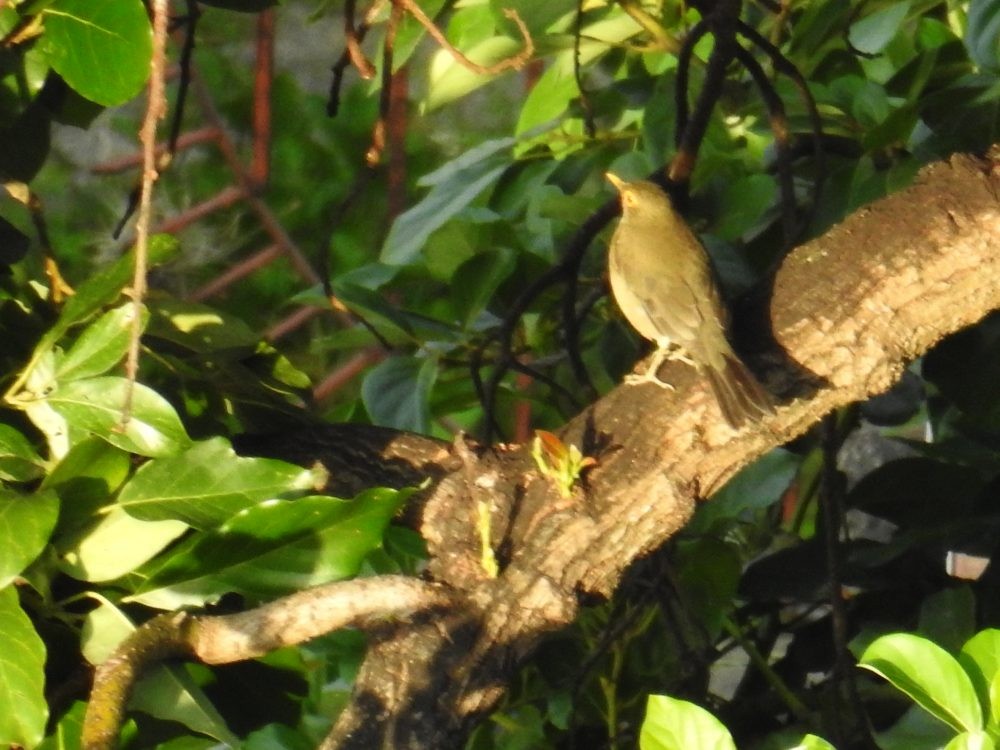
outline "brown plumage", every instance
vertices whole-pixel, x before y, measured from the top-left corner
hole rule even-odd
[[[706,251],[682,218],[677,213],[661,188],[648,181],[626,182],[609,173],[607,177],[619,191],[622,205],[622,218],[612,237],[609,254],[609,274],[612,293],[622,313],[636,331],[656,345],[656,354],[645,374],[625,378],[628,383],[652,382],[665,387],[673,387],[657,378],[657,371],[665,359],[680,359],[694,366],[707,376],[724,418],[734,429],[773,410],[771,398],[734,352],[726,337],[726,311],[720,299]]]

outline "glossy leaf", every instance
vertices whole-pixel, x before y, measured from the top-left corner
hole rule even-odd
[[[130,418],[122,430],[122,410],[125,403],[128,384],[124,378],[105,376],[72,381],[61,386],[47,398],[47,402],[71,427],[91,433],[126,451],[153,457],[175,454],[184,448],[190,440],[172,405],[156,392],[140,383],[133,384]]]
[[[206,533],[181,546],[162,565],[151,570],[148,578],[130,600],[167,609],[213,602],[228,591],[259,599],[270,599],[315,585],[355,575],[366,555],[380,545],[385,528],[409,493],[386,489],[372,489],[349,501],[320,496],[290,500],[269,500],[240,512],[220,528]]]
[[[44,10],[45,32],[43,42],[51,65],[71,87],[88,99],[105,106],[114,106],[125,103],[141,91],[148,77],[152,46],[152,32],[145,9],[140,0],[53,0]]]
[[[61,382],[102,375],[120,362],[126,354],[132,330],[136,307],[129,301],[121,306],[107,312],[84,330],[63,358],[57,362],[55,377]],[[143,307],[141,331],[148,320],[148,311]]]
[[[0,589],[0,631],[3,635],[4,646],[0,650],[0,707],[0,746],[33,748],[41,741],[48,716],[48,709],[43,691],[44,681],[45,646],[20,606],[16,589],[9,585]]]
[[[640,731],[639,746],[642,750],[689,750],[694,747],[703,750],[735,750],[736,746],[726,727],[714,716],[703,708],[692,703],[660,695],[650,695],[647,701],[646,715]]]
[[[980,631],[968,640],[962,647],[958,657],[959,662],[972,681],[982,706],[990,706],[992,712],[1000,712],[1000,706],[995,706],[991,694],[992,687],[1000,676],[1000,630],[991,628]]]
[[[227,439],[217,437],[196,443],[179,455],[147,463],[138,470],[119,495],[119,503],[129,514],[143,520],[178,519],[196,528],[212,528],[244,509],[271,498],[302,494],[305,490],[316,489],[325,484],[325,475],[320,471],[309,470],[278,460],[237,456]]]
[[[971,732],[965,732],[956,736],[944,746],[943,750],[995,750],[995,744],[991,737],[984,731],[978,730]]]
[[[910,633],[895,633],[878,638],[864,650],[858,665],[888,679],[895,687],[908,695],[926,711],[957,731],[975,731],[983,728],[983,713],[971,680],[955,658],[928,639]]]
[[[54,493],[43,491],[28,496],[0,487],[0,540],[4,540],[0,547],[0,588],[8,586],[41,553],[48,541],[58,518],[59,502]]]
[[[821,737],[811,734],[805,734],[796,743],[782,750],[836,750],[835,746],[830,743]]]

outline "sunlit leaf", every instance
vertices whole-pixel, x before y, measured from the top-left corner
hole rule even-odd
[[[152,31],[142,0],[54,0],[44,10],[45,33],[42,38],[52,67],[81,95],[99,104],[113,106],[124,103],[140,92],[148,77],[152,46]]]
[[[153,390],[138,382],[133,385],[130,416],[123,429],[123,412],[128,384],[124,378],[105,376],[73,381],[60,387],[47,398],[47,402],[73,428],[80,429],[101,437],[119,448],[145,456],[164,456],[173,454],[184,448],[190,441],[178,416],[171,404]]]
[[[150,462],[140,468],[119,494],[119,504],[131,515],[144,520],[178,519],[196,528],[212,528],[240,511],[270,498],[302,494],[306,490],[318,488],[325,483],[325,476],[320,470],[311,470],[273,459],[239,457],[226,439],[219,437],[196,443],[180,455]]]
[[[149,577],[131,600],[169,609],[215,601],[227,591],[261,599],[270,599],[322,583],[355,575],[364,557],[380,545],[385,528],[409,493],[386,489],[372,489],[350,501],[320,496],[286,500],[270,500],[242,511],[220,528],[206,533],[179,547],[162,565],[149,571]]]
[[[0,650],[0,706],[4,707],[0,712],[0,746],[33,748],[41,741],[48,716],[48,709],[43,691],[44,681],[45,646],[20,606],[16,589],[9,585],[0,589],[0,631],[3,635],[4,646]]]
[[[63,358],[57,362],[55,377],[58,381],[65,382],[104,374],[124,358],[133,329],[133,322],[135,315],[135,306],[130,302],[105,313],[84,330]],[[148,311],[142,307],[143,319],[139,331],[143,329],[148,318]]]
[[[735,750],[736,746],[725,726],[713,715],[701,707],[689,702],[661,695],[650,695],[647,701],[646,715],[640,731],[639,746],[642,750],[689,750],[694,747],[703,750]]]
[[[909,696],[926,711],[957,731],[977,731],[983,727],[983,713],[972,682],[957,660],[942,648],[926,638],[908,633],[893,633],[877,639],[866,648],[859,661],[859,665],[887,679],[897,688]]]

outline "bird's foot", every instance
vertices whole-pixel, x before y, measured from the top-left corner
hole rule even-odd
[[[697,368],[697,364],[693,359],[688,356],[682,348],[674,346],[664,351],[663,359],[669,361],[678,361],[693,367]]]
[[[632,374],[626,375],[623,381],[625,385],[640,385],[644,383],[652,383],[662,388],[670,390],[677,390],[672,384],[662,380],[654,374],[650,373]]]

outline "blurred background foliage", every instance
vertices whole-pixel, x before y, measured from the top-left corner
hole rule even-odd
[[[203,216],[197,209],[243,179],[213,137],[177,153],[156,186],[157,217],[177,218],[176,243],[161,237],[147,308],[137,431],[115,432],[128,307],[123,305],[131,225],[113,239],[137,172],[120,166],[134,151],[150,42],[145,10],[139,1],[27,0],[0,5],[0,170],[7,188],[0,202],[0,366],[6,392],[0,419],[0,621],[21,647],[0,655],[0,742],[29,747],[74,747],[91,665],[152,612],[184,606],[241,607],[337,576],[420,569],[421,541],[389,521],[406,494],[377,489],[353,502],[316,495],[321,480],[302,467],[234,455],[227,438],[313,419],[372,423],[450,438],[459,428],[478,436],[489,430],[470,367],[487,380],[504,356],[497,337],[509,325],[514,355],[533,372],[501,374],[492,416],[500,437],[523,441],[536,429],[555,429],[625,374],[643,349],[603,292],[605,230],[579,265],[577,346],[591,384],[578,380],[566,355],[563,282],[527,299],[524,292],[560,261],[576,230],[613,197],[603,172],[639,178],[674,156],[678,50],[700,12],[679,2],[626,0],[429,0],[419,3],[456,48],[486,67],[520,54],[525,42],[506,9],[517,10],[534,44],[525,67],[496,74],[472,73],[406,14],[393,44],[395,76],[386,147],[367,163],[379,114],[389,3],[374,11],[363,47],[376,72],[368,81],[348,66],[330,117],[332,69],[344,49],[342,1],[219,0],[173,4],[179,19],[170,58],[180,60],[184,12],[198,9],[192,86],[180,122],[182,134],[221,127],[245,171],[262,149],[270,156],[266,185],[251,185],[264,213],[243,197]],[[553,636],[526,667],[501,710],[475,733],[471,748],[634,748],[649,693],[687,697],[719,715],[742,748],[789,748],[788,732],[814,731],[840,747],[943,747],[939,731],[916,736],[897,721],[909,706],[877,680],[843,668],[832,632],[838,616],[855,654],[883,631],[915,630],[956,651],[976,630],[1000,623],[997,573],[956,573],[944,560],[989,560],[996,547],[1000,430],[1000,319],[995,316],[939,345],[888,394],[835,414],[822,430],[773,452],[736,477],[666,549],[637,565],[614,601],[589,607],[573,630]],[[825,164],[815,160],[808,111],[792,81],[754,47],[786,109],[799,215],[812,237],[857,208],[911,182],[920,166],[958,151],[982,152],[997,140],[1000,123],[1000,4],[995,0],[795,0],[744,4],[742,20],[780,50],[808,82],[822,118]],[[346,697],[365,644],[356,633],[338,633],[242,666],[162,668],[139,684],[125,741],[128,747],[311,747]],[[732,65],[699,152],[685,214],[707,244],[732,298],[751,288],[784,254],[775,144],[765,103],[745,69]],[[278,40],[268,102],[270,137],[251,124],[265,106],[250,74],[260,66],[260,12],[274,19]],[[253,273],[203,299],[197,292],[276,241],[282,250]],[[823,490],[842,504],[845,535],[832,546],[819,499]],[[696,44],[689,90],[699,92],[712,35]],[[77,293],[66,302],[54,268]]]

